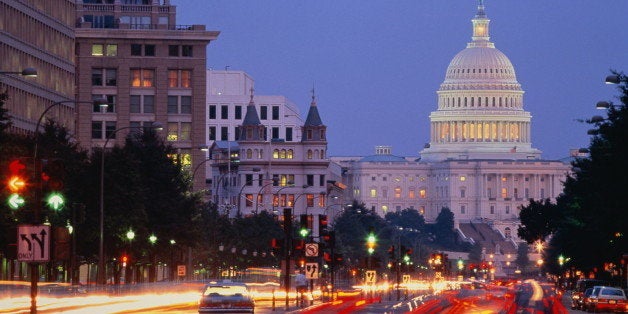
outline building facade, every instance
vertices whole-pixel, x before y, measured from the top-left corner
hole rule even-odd
[[[110,147],[115,143],[121,143],[128,132],[150,126],[157,121],[164,127],[163,135],[170,144],[178,150],[178,157],[182,164],[192,169],[204,161],[204,154],[198,148],[206,144],[206,50],[209,43],[217,38],[219,32],[205,30],[205,25],[178,25],[176,19],[176,8],[167,1],[140,1],[114,0],[110,1],[77,1],[76,49],[77,63],[76,77],[78,96],[82,99],[106,98],[110,104],[106,111],[96,106],[78,108],[77,136],[81,145],[88,148],[103,147],[110,137]],[[200,176],[194,178],[194,186],[201,189],[205,183]]]
[[[472,20],[473,30],[472,41],[452,59],[445,73],[445,79],[438,91],[438,109],[430,114],[431,128],[430,141],[417,157],[406,158],[393,155],[391,147],[378,147],[375,155],[359,158],[331,158],[343,168],[344,182],[347,186],[346,197],[361,202],[381,215],[407,208],[414,208],[424,215],[427,221],[434,221],[443,208],[448,208],[454,213],[455,223],[484,222],[489,224],[506,239],[516,238],[516,230],[519,224],[519,212],[522,205],[527,205],[530,199],[555,199],[563,191],[563,184],[570,169],[568,162],[541,159],[541,152],[532,147],[530,134],[531,115],[523,109],[523,91],[516,78],[514,68],[509,60],[489,39],[489,21],[480,2],[477,13]]]
[[[74,85],[75,81],[74,45],[75,1],[67,0],[46,0],[24,1],[0,0],[0,7],[0,86],[0,92],[7,92],[8,100],[4,103],[13,122],[9,132],[25,134],[33,132],[40,117],[47,108],[58,102],[54,109],[49,111],[47,115],[73,132],[75,128],[74,101],[91,101],[91,96],[84,99],[76,98]],[[34,68],[37,72],[37,77],[25,77],[19,73],[27,68]]]

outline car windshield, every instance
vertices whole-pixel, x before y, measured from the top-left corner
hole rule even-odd
[[[602,295],[622,296],[623,296],[623,294],[621,290],[617,289],[602,289],[600,293]]]
[[[247,289],[245,286],[225,285],[213,285],[207,287],[204,292],[204,295],[217,296],[241,296],[248,295]]]

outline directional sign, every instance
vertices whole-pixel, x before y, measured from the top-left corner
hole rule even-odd
[[[18,260],[25,262],[46,262],[50,260],[50,226],[46,225],[20,225],[18,228],[17,242],[18,240]]]
[[[319,254],[319,250],[318,243],[307,243],[305,246],[305,256],[308,257],[317,257]]]
[[[318,279],[318,273],[319,267],[318,263],[314,262],[315,263],[306,263],[305,267],[305,271],[306,279]]]
[[[376,271],[374,270],[367,270],[366,272],[366,276],[365,280],[367,284],[375,284],[376,280]]]
[[[410,279],[410,275],[403,275],[402,280],[404,284],[405,284],[409,283]]]

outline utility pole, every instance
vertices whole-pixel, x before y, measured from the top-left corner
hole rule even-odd
[[[292,229],[292,212],[291,208],[284,208],[284,224],[285,242],[284,249],[285,264],[284,283],[285,293],[286,291],[285,300],[285,310],[287,311],[289,308],[290,277],[290,259],[292,247],[292,241],[291,237]]]

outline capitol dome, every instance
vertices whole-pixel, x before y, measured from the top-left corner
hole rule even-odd
[[[430,114],[431,128],[430,144],[421,153],[422,160],[433,161],[452,159],[535,159],[540,157],[540,151],[531,147],[530,130],[531,115],[523,109],[523,91],[517,79],[513,65],[507,56],[495,47],[489,36],[489,20],[485,14],[483,2],[480,0],[477,13],[472,20],[473,28],[472,41],[461,51],[454,56],[445,72],[445,78],[438,91],[438,109]]]

